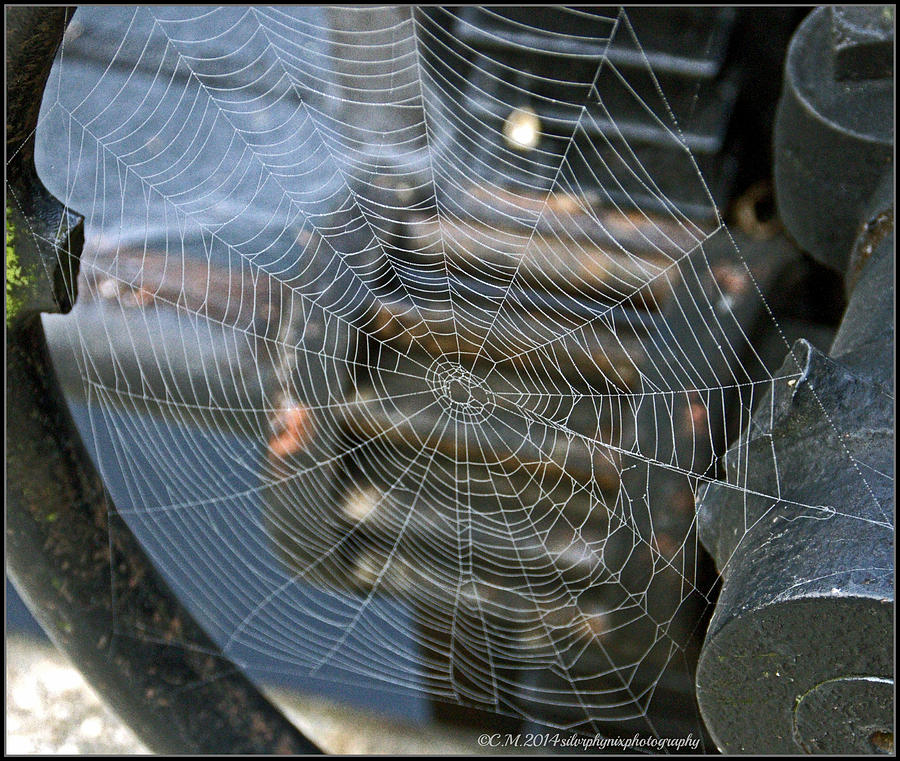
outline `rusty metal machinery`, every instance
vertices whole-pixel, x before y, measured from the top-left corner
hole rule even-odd
[[[332,268],[316,272],[355,328],[340,330],[317,303],[294,299],[277,279],[169,259],[164,251],[93,248],[77,279],[83,285],[73,315],[102,385],[139,377],[153,416],[172,416],[169,387],[198,409],[215,403],[225,411],[196,424],[272,430],[265,456],[264,530],[283,567],[323,589],[413,600],[417,636],[431,655],[423,679],[440,694],[455,660],[468,665],[453,685],[470,707],[576,727],[585,712],[570,695],[573,681],[608,698],[603,733],[628,737],[647,728],[634,714],[635,693],[648,696],[641,709],[662,737],[697,732],[697,702],[712,742],[723,752],[875,752],[893,744],[893,355],[892,10],[817,9],[796,30],[788,55],[773,148],[777,211],[764,215],[777,70],[799,15],[795,10],[729,9],[635,9],[629,18],[643,46],[624,36],[604,53],[625,72],[643,104],[666,92],[656,111],[636,108],[614,79],[602,80],[599,101],[616,106],[617,119],[596,109],[573,146],[614,145],[621,128],[660,185],[610,188],[585,165],[572,168],[571,185],[583,194],[526,192],[527,164],[499,171],[483,135],[448,145],[433,123],[435,153],[465,145],[474,157],[471,177],[429,179],[424,157],[376,152],[380,176],[353,188],[361,202],[392,210],[384,231],[400,274],[378,283],[379,293],[412,292],[409,301],[356,299],[353,278]],[[59,281],[55,301],[32,302],[8,328],[12,444],[9,567],[56,640],[156,749],[219,752],[313,749],[225,659],[158,576],[99,481],[61,402],[36,314],[70,309],[81,244],[59,241],[43,262]],[[507,9],[484,15],[463,8],[450,24],[436,8],[416,11],[436,40],[462,40],[470,62],[449,73],[458,100],[438,103],[450,125],[461,111],[509,142],[517,119],[537,119],[555,151],[583,121],[549,91],[521,99],[525,81],[485,75],[494,69],[566,80],[571,91],[592,83],[580,55],[595,53],[600,42],[559,23],[553,9]],[[8,46],[8,69],[32,72],[10,91],[11,112],[27,114],[8,146],[8,186],[35,208],[10,214],[16,229],[77,230],[77,222],[36,181],[27,138],[38,116],[32,93],[42,88],[65,18],[57,12],[45,47],[21,52],[45,16],[22,10],[21,45]],[[546,209],[543,256],[521,261],[500,342],[478,316],[491,308],[517,233],[516,213]],[[705,263],[644,284],[645,267],[667,269],[661,245],[687,252],[697,242],[666,217],[672,199],[703,232],[716,229],[715,207],[732,206],[733,233],[704,240]],[[397,9],[373,9],[349,19],[331,10],[337,88],[352,90],[360,63],[355,33],[403,21]],[[536,536],[458,535],[451,506],[462,493],[471,512],[534,522]],[[598,414],[589,397],[601,387],[614,400],[642,388],[680,388],[671,366],[695,368],[695,386],[715,393],[648,396],[636,411],[610,403]],[[71,398],[86,393],[63,319],[45,321],[59,383]],[[413,116],[376,100],[346,98],[344,121],[402,134]],[[545,332],[548,311],[576,326],[603,313],[593,329],[573,333],[546,362],[528,354],[528,340]],[[145,359],[162,338],[149,324],[177,335],[193,354],[163,367]],[[185,315],[201,307],[206,315],[256,337],[252,346],[224,331],[210,344]],[[587,642],[564,676],[554,667],[555,631]],[[438,559],[463,553],[468,547],[474,582],[458,591]],[[757,403],[749,429],[742,389],[770,377],[793,377]],[[409,178],[442,191],[450,213],[428,215]],[[441,463],[447,479],[434,478],[425,497],[410,465],[420,458]],[[435,704],[433,714],[449,721],[499,721],[495,714]],[[680,124],[706,185],[657,116],[665,110]],[[463,318],[456,335],[441,331],[448,307],[438,287],[452,290]],[[532,662],[490,661],[492,637],[531,655]],[[134,636],[105,664],[111,616]],[[527,25],[543,28],[560,47],[533,54]],[[143,625],[196,645],[196,649],[140,639]],[[836,284],[845,276],[847,308],[834,342]],[[405,82],[377,72],[366,74],[373,93]],[[437,605],[458,611],[453,636],[433,615]],[[572,391],[554,407],[539,399],[549,384]],[[560,578],[574,599],[564,607],[550,593]],[[707,594],[719,573],[722,591],[713,613]],[[364,243],[348,234],[342,253],[365,251]],[[518,100],[517,110],[499,115],[489,104]],[[303,245],[323,246],[316,232],[303,231]],[[414,415],[423,398],[436,402],[433,412]],[[123,569],[110,580],[111,551]],[[553,190],[552,174],[536,184]],[[336,389],[342,403],[326,410]]]

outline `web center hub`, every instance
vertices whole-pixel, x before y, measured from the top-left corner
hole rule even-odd
[[[427,372],[426,379],[439,404],[446,414],[459,422],[473,424],[481,423],[492,414],[495,405],[492,392],[486,382],[455,361],[443,357],[436,359]]]

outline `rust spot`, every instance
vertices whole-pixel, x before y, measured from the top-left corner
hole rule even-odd
[[[133,297],[136,304],[141,307],[147,306],[153,303],[155,296],[152,292],[143,288],[133,290]]]
[[[720,264],[712,267],[712,273],[719,287],[726,293],[732,295],[740,295],[749,287],[749,281],[746,270],[742,265]]]
[[[268,452],[271,457],[283,458],[304,450],[312,440],[315,430],[315,424],[310,410],[303,405],[299,404],[280,413],[275,426],[276,432],[270,439],[268,445]]]
[[[888,209],[876,215],[865,224],[860,232],[853,249],[846,278],[849,292],[853,290],[864,268],[874,251],[885,237],[894,229],[894,218],[893,209]]]
[[[877,752],[891,754],[895,753],[894,746],[894,736],[893,732],[885,731],[874,731],[870,737],[870,741],[873,747]]]
[[[691,492],[686,490],[680,490],[672,497],[672,506],[674,511],[681,515],[693,515],[695,505],[693,496]]]
[[[123,299],[123,304],[140,308],[158,303],[210,317],[230,325],[250,327],[259,322],[259,331],[278,321],[283,306],[290,297],[290,288],[267,276],[265,272],[248,267],[238,269],[219,266],[200,261],[179,260],[163,251],[119,250],[103,241],[97,241],[94,250],[83,257],[79,278],[86,298],[110,300]]]
[[[679,549],[679,545],[675,542],[673,538],[666,534],[658,534],[652,539],[652,544],[663,558],[670,560],[675,557]]]
[[[692,402],[690,406],[690,418],[695,428],[705,425],[707,418],[707,410],[705,406],[698,402]]]

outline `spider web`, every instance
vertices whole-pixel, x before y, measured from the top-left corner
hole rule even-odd
[[[69,28],[44,97],[38,145],[39,172],[52,192],[87,219],[79,303],[73,315],[46,321],[66,335],[84,393],[92,445],[122,514],[183,599],[235,662],[279,673],[380,687],[594,733],[633,720],[659,735],[653,705],[662,692],[690,694],[690,657],[711,583],[700,574],[693,499],[697,487],[714,481],[745,492],[746,461],[727,475],[717,470],[729,412],[741,437],[767,435],[750,426],[750,412],[774,385],[800,376],[774,377],[752,347],[737,299],[766,314],[756,275],[726,230],[692,152],[691,109],[667,100],[627,13],[556,9],[550,24],[492,9],[154,8],[80,9]],[[666,166],[639,148],[644,131],[651,128],[681,172],[678,187],[662,184]]]

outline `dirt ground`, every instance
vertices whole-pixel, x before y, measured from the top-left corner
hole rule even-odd
[[[6,731],[6,753],[12,755],[86,754],[125,755],[148,754],[148,750],[98,697],[74,667],[52,646],[21,635],[12,635],[7,638]],[[298,727],[330,754],[470,754],[482,752],[477,743],[477,734],[401,725],[377,716],[316,699],[273,692],[272,697]]]

